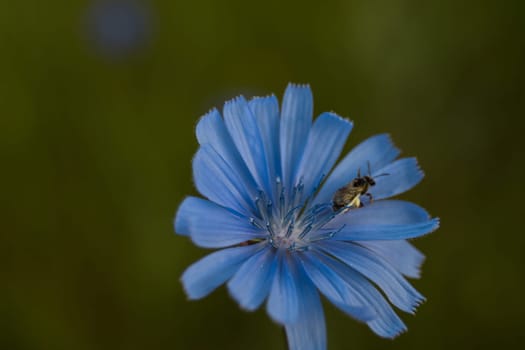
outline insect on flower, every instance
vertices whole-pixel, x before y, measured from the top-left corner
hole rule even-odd
[[[384,134],[371,137],[354,148],[336,165],[353,123],[332,113],[322,113],[313,121],[313,98],[309,86],[290,84],[286,89],[281,107],[274,95],[247,100],[242,96],[225,103],[222,114],[215,108],[199,120],[196,130],[199,148],[193,160],[194,185],[204,198],[187,197],[180,206],[175,217],[175,232],[187,236],[199,247],[218,249],[192,265],[184,272],[181,279],[189,299],[201,299],[225,283],[230,294],[244,310],[254,311],[264,303],[269,316],[286,330],[290,350],[326,350],[326,328],[320,294],[348,315],[365,324],[380,337],[393,338],[406,330],[406,326],[393,310],[393,306],[412,314],[424,298],[405,278],[418,278],[424,256],[407,240],[433,232],[439,226],[439,220],[431,217],[422,207],[406,201],[391,199],[418,184],[424,176],[414,158],[398,158],[400,152]],[[337,190],[350,183],[351,187],[336,205],[351,208],[360,206],[362,196],[373,196],[374,201],[346,214],[341,210],[334,211],[332,199]],[[389,174],[376,183],[371,173],[361,178],[359,170],[368,164],[378,174]]]
[[[352,207],[359,208],[363,206],[363,204],[360,197],[363,195],[367,196],[371,203],[374,197],[368,192],[369,186],[376,186],[375,178],[388,175],[386,173],[378,175],[373,178],[370,171],[370,163],[368,163],[368,175],[361,177],[360,169],[358,169],[357,177],[344,186],[337,190],[334,195],[332,201],[333,202],[332,207],[334,211],[337,211],[343,209],[343,213],[347,211]]]

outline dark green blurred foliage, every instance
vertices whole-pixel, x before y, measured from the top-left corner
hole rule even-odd
[[[200,302],[187,302],[178,279],[185,267],[206,253],[173,233],[172,220],[177,206],[186,195],[195,194],[191,178],[191,158],[196,149],[194,127],[199,116],[237,94],[259,95],[273,92],[280,96],[288,81],[310,83],[314,92],[317,113],[330,109],[356,121],[348,149],[373,133],[389,132],[407,156],[417,155],[427,175],[422,184],[402,197],[422,205],[442,220],[441,230],[415,243],[427,256],[422,279],[413,283],[428,299],[415,317],[404,315],[410,331],[394,341],[380,340],[367,329],[327,304],[326,311],[330,349],[479,349],[508,348],[524,342],[525,308],[523,299],[525,238],[522,224],[525,169],[523,158],[525,95],[525,7],[523,1],[306,1],[249,3],[244,1],[140,1],[147,14],[140,42],[118,52],[100,50],[100,40],[93,36],[89,14],[95,1],[26,1],[0,2],[0,148],[2,185],[0,247],[0,349],[284,349],[283,333],[263,312],[245,313],[228,297],[224,287]]]

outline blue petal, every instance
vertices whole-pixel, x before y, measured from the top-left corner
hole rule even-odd
[[[358,320],[365,322],[369,321],[377,317],[376,310],[368,306],[364,306],[362,302],[363,298],[359,299],[348,284],[346,283],[328,267],[320,262],[314,255],[308,254],[300,254],[300,260],[306,272],[309,277],[320,291],[331,302],[350,316]]]
[[[420,268],[425,259],[425,256],[409,242],[402,240],[397,241],[375,241],[357,242],[386,259],[392,266],[405,276],[413,278],[420,278]]]
[[[359,273],[340,262],[321,253],[315,252],[311,252],[312,256],[312,260],[316,259],[320,262],[316,266],[326,266],[325,271],[332,271],[330,278],[339,279],[338,283],[346,283],[354,297],[364,305],[375,310],[377,314],[377,317],[367,322],[368,326],[379,336],[387,338],[393,338],[406,330],[406,327],[400,318],[395,313],[392,308],[388,303],[372,284]]]
[[[262,245],[250,245],[248,246],[231,248],[220,250],[206,256],[186,269],[181,278],[185,291],[190,299],[196,299],[203,298],[229,279],[237,270],[242,263],[260,249]]]
[[[357,176],[357,172],[360,170],[362,175],[367,174],[368,170],[368,162],[372,172],[385,166],[391,162],[399,155],[399,151],[393,144],[390,138],[387,134],[380,134],[369,138],[354,148],[336,167],[323,186],[312,204],[327,203],[331,201],[333,195],[337,190],[345,185]]]
[[[380,169],[373,173],[374,176],[384,173],[389,175],[376,178],[376,185],[370,188],[369,193],[373,195],[374,199],[381,199],[391,197],[409,190],[416,185],[423,179],[424,175],[417,163],[416,158],[402,158]]]
[[[410,202],[399,200],[382,200],[380,201],[375,201],[361,208],[354,208],[343,214],[337,216],[331,221],[331,225],[337,226],[342,224],[353,225],[380,225],[384,224],[389,225],[407,224],[424,222],[430,219],[430,215],[422,207]]]
[[[326,228],[319,230],[319,234],[329,231],[339,230],[333,239],[340,240],[364,241],[373,240],[394,240],[414,238],[431,232],[439,227],[439,219],[430,219],[427,212],[422,208],[412,203],[398,200],[385,200],[372,203],[362,208],[351,209],[347,213],[338,215],[328,224],[331,228]]]
[[[317,245],[327,253],[342,261],[375,283],[386,295],[393,304],[405,312],[413,313],[418,305],[424,300],[424,297],[416,290],[392,267],[385,261],[367,249],[351,243],[331,241],[324,241]]]
[[[329,173],[340,154],[350,132],[353,126],[352,122],[345,120],[333,113],[322,113],[315,121],[310,132],[304,153],[296,175],[295,183],[302,181],[304,185],[304,192],[308,197],[317,190],[321,181]]]
[[[296,172],[303,153],[311,126],[313,111],[313,97],[309,86],[289,84],[284,95],[281,112],[280,138],[281,162],[281,166],[283,174],[283,182],[286,189],[290,192]]]
[[[280,152],[279,143],[279,125],[280,121],[279,114],[279,107],[277,98],[274,95],[266,97],[258,97],[254,98],[249,102],[249,106],[255,116],[261,135],[266,157],[266,162],[268,170],[269,178],[273,186],[273,182],[277,178],[282,176],[281,173]],[[273,194],[273,201],[276,202],[275,194]]]
[[[231,211],[212,202],[195,198],[189,198],[183,204],[179,210],[176,220],[177,230],[190,234],[191,238],[195,244],[202,247],[211,248],[224,247],[229,246],[250,240],[260,239],[266,237],[266,233],[254,227],[247,218],[241,216]]]
[[[205,144],[200,147],[193,160],[193,167],[194,181],[197,188],[200,193],[209,199],[221,205],[232,209],[247,216],[251,216],[255,211],[253,202],[250,195],[246,190],[247,188],[240,178],[236,177],[236,173],[220,155],[209,144]]]
[[[297,321],[299,310],[299,289],[304,281],[299,278],[295,261],[287,252],[279,251],[278,264],[270,292],[267,304],[267,312],[273,320],[281,324],[290,324]]]
[[[239,269],[235,275],[228,283],[228,288],[230,293],[239,303],[243,308],[252,311],[258,308],[267,296],[270,290],[275,273],[277,264],[277,259],[274,249],[268,247],[258,252],[247,260]]]
[[[213,109],[207,114],[202,117],[198,123],[196,129],[196,133],[199,144],[202,145],[209,144],[215,151],[228,165],[235,177],[240,179],[244,185],[251,194],[256,194],[257,187],[254,180],[236,148],[221,116],[217,109]]]
[[[299,272],[301,275],[300,279],[303,281],[299,290],[299,313],[297,322],[285,325],[289,350],[322,350],[326,349],[326,327],[323,309],[319,295],[315,287],[302,270],[301,268]]]
[[[258,125],[255,117],[251,111],[245,98],[241,96],[233,100],[226,102],[223,110],[226,126],[236,147],[253,177],[257,181],[259,188],[264,189],[268,194],[270,191],[270,186],[267,167],[265,163],[266,158],[265,151]]]
[[[361,241],[376,240],[395,240],[416,238],[434,231],[439,227],[439,219],[435,218],[427,221],[418,223],[401,225],[374,225],[370,224],[366,225],[347,225],[341,228],[333,238],[336,240]],[[323,230],[321,230],[322,235]]]

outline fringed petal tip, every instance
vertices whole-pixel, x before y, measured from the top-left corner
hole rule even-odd
[[[341,116],[334,111],[329,111],[321,114],[327,114],[334,118],[335,118],[341,121],[349,124],[353,127],[354,123],[350,118]]]
[[[392,161],[395,161],[402,153],[402,149],[395,144],[391,134],[387,133],[377,134],[376,136],[384,140],[385,146],[388,149],[395,155]],[[416,161],[417,163],[417,158]]]
[[[415,237],[406,238],[411,241],[420,237],[425,236],[436,231],[440,226],[440,218],[438,217],[429,219],[427,228],[423,234]]]
[[[197,120],[197,124],[202,120],[212,115],[220,115],[220,112],[217,107],[211,107],[210,109]]]
[[[440,224],[440,219],[441,218],[437,217],[435,218],[434,218],[436,225],[434,229],[435,230],[439,228]]]
[[[274,93],[266,95],[260,96],[253,96],[250,100],[249,102],[258,102],[262,100],[265,101],[270,99],[273,100],[277,100],[277,98]]]
[[[224,113],[224,109],[228,107],[228,109],[231,105],[239,103],[247,103],[247,102],[246,98],[242,95],[238,95],[230,99],[225,102],[223,107],[223,111]]]
[[[200,145],[208,141],[207,133],[209,133],[209,130],[213,128],[216,122],[214,119],[218,118],[222,119],[221,115],[219,111],[215,106],[206,113],[199,118],[196,123],[195,128],[196,138]]]
[[[377,177],[376,185],[370,189],[369,193],[373,195],[375,200],[383,199],[395,196],[405,192],[411,189],[421,182],[424,176],[424,173],[420,167],[415,157],[411,157],[409,158],[401,158],[394,161],[385,166],[374,171],[372,175]],[[384,174],[388,176],[379,177],[380,174]]]
[[[439,217],[435,217],[435,218],[430,219],[431,225],[429,228],[429,230],[424,234],[426,235],[435,231],[440,227],[440,219]]]
[[[409,157],[411,158],[407,158],[411,160],[415,163],[415,173],[419,176],[419,180],[414,186],[421,182],[422,180],[425,176],[426,175],[422,167],[417,158],[418,157]]]
[[[394,332],[385,334],[385,335],[375,333],[378,335],[383,338],[392,340],[407,332],[408,330],[409,329],[405,326],[402,326],[404,327],[398,329]]]
[[[308,83],[295,83],[289,82],[287,86],[287,89],[307,89],[311,90],[310,84]]]
[[[410,311],[411,312],[406,312],[412,315],[415,315],[417,311],[417,309],[427,301],[427,299],[423,296],[421,296],[417,303],[416,303]]]

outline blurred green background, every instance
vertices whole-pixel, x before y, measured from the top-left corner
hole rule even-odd
[[[183,197],[194,193],[191,176],[191,158],[196,149],[194,127],[201,114],[242,92],[247,96],[275,93],[280,98],[288,81],[312,84],[316,114],[329,109],[356,121],[347,149],[375,133],[389,132],[404,155],[417,156],[427,175],[422,184],[402,197],[419,203],[443,221],[439,232],[414,242],[427,256],[422,279],[413,283],[428,299],[415,316],[402,315],[410,330],[394,341],[379,339],[366,328],[326,303],[329,349],[488,349],[516,346],[525,340],[523,195],[525,174],[523,138],[525,111],[525,6],[523,1],[333,1],[269,1],[253,3],[242,1],[1,1],[0,5],[0,149],[2,177],[0,251],[0,349],[286,349],[282,331],[260,310],[254,313],[242,312],[223,287],[199,303],[187,301],[178,278],[185,268],[207,252],[173,233],[172,218]]]

